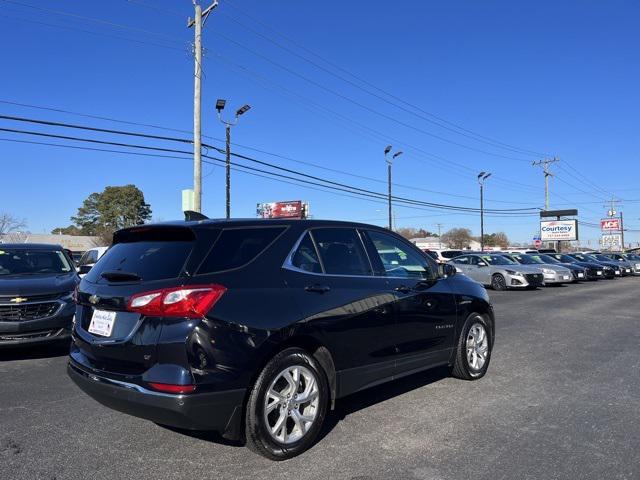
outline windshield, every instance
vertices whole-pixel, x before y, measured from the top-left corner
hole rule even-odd
[[[571,256],[580,261],[592,262],[594,259],[595,258],[582,254],[578,254],[577,252],[576,254],[572,254]]]
[[[611,258],[601,254],[594,254],[596,255],[590,255],[599,261],[610,262],[613,260]]]
[[[516,265],[517,263],[505,257],[497,255],[485,255],[481,257],[481,258],[491,265]]]
[[[61,274],[70,272],[72,268],[63,252],[59,250],[39,250],[19,249],[0,249],[0,276],[13,275]]]
[[[578,261],[577,259],[568,255],[564,254],[560,254],[558,255],[554,255],[554,257],[559,259],[560,262],[567,263],[574,263]]]
[[[533,256],[529,255],[513,255],[513,259],[514,257],[519,263],[527,265],[540,264],[544,262],[535,259]]]
[[[553,257],[548,255],[542,255],[534,256],[534,258],[538,258],[541,262],[549,264],[556,264],[561,263],[560,261]]]

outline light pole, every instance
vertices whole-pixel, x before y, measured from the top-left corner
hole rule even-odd
[[[384,150],[385,160],[387,164],[388,182],[388,226],[389,230],[393,230],[392,207],[392,162],[399,156],[404,152],[398,151],[392,155],[391,159],[388,158],[388,155],[392,149],[392,145],[388,145]]]
[[[222,118],[221,112],[225,107],[226,103],[226,99],[218,99],[215,106],[218,118],[225,126],[226,132],[226,218],[230,220],[231,210],[231,189],[230,185],[231,181],[231,164],[230,143],[231,127],[236,125],[238,123],[239,117],[251,109],[250,105],[246,104],[237,110],[233,121],[227,121]]]
[[[481,248],[481,252],[485,251],[484,250],[484,216],[483,195],[484,181],[490,177],[492,173],[488,173],[483,171],[477,175],[478,182],[480,186],[480,220],[481,234],[480,238]]]

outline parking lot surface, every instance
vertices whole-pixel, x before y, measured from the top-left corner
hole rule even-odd
[[[0,479],[159,479],[205,478],[228,479],[257,478],[281,479],[485,479],[640,479],[640,416],[640,277],[614,280],[529,291],[490,292],[497,316],[496,343],[488,376],[475,383],[448,378],[443,371],[420,374],[359,393],[338,402],[328,420],[322,438],[310,451],[287,462],[271,462],[209,434],[187,434],[106,409],[81,392],[66,376],[66,347],[0,352]]]

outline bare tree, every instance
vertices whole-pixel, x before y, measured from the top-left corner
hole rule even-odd
[[[461,249],[468,248],[470,243],[473,239],[471,235],[471,230],[464,228],[454,228],[442,234],[442,242],[446,244],[451,248],[457,249]]]
[[[23,219],[19,219],[10,214],[5,212],[6,213],[0,213],[0,236],[11,232],[15,232],[26,227],[26,221]]]

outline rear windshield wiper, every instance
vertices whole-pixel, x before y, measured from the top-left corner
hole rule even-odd
[[[101,277],[107,280],[112,281],[139,281],[143,279],[137,274],[132,272],[120,271],[106,271],[101,273]]]

